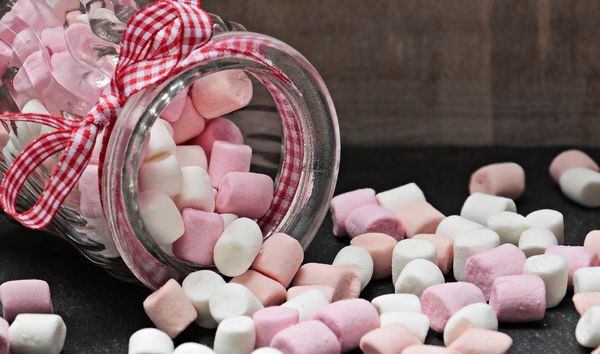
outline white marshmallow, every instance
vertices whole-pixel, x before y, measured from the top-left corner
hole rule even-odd
[[[36,99],[32,99],[26,103],[21,111],[23,113],[31,113],[42,114],[51,115],[48,111],[40,101]]]
[[[229,213],[222,213],[224,214],[220,214],[222,218],[224,223],[224,227],[226,227],[232,222],[238,219],[240,217],[236,215]]]
[[[588,168],[578,168],[570,168],[562,174],[559,180],[559,184],[562,191],[568,198],[577,203],[584,206],[594,208],[600,206],[600,173]]]
[[[472,221],[457,215],[452,215],[443,219],[438,226],[435,233],[438,235],[449,237],[455,239],[465,233],[476,230],[485,228],[484,226]]]
[[[22,150],[34,140],[40,136],[41,126],[42,125],[34,123],[26,122],[15,122],[16,130],[18,136],[11,131],[10,138],[16,148]]]
[[[184,343],[180,345],[174,350],[172,354],[215,354],[215,353],[211,348],[201,344],[188,342],[189,343]]]
[[[593,306],[587,310],[579,320],[576,327],[575,335],[578,343],[583,346],[589,348],[596,348],[600,346],[600,306]]]
[[[541,209],[543,210],[538,210],[531,213],[526,216],[526,221],[529,228],[539,227],[540,228],[545,228],[553,232],[559,244],[564,244],[564,219],[563,214],[558,211],[550,209]]]
[[[567,263],[563,256],[542,254],[528,258],[525,263],[523,273],[537,275],[544,281],[546,292],[546,308],[550,308],[558,305],[566,295],[568,280],[568,272]]]
[[[543,254],[547,248],[558,245],[558,242],[554,234],[550,230],[543,228],[530,228],[522,233],[518,243],[519,248],[524,252],[527,257]]]
[[[284,353],[277,349],[269,347],[265,347],[257,349],[250,354],[284,354]]]
[[[173,354],[174,346],[172,339],[165,333],[155,328],[145,328],[137,331],[129,338],[129,345],[128,354],[146,354],[150,353],[155,354]]]
[[[208,168],[207,158],[203,148],[197,145],[177,145],[176,148],[175,155],[181,167],[192,166],[202,167],[206,172]]]
[[[373,260],[369,252],[362,247],[354,246],[346,246],[338,252],[332,264],[333,265],[353,270],[358,274],[361,280],[361,290],[367,286],[372,278],[374,265]]]
[[[146,150],[145,161],[154,159],[163,155],[172,154],[176,153],[176,145],[171,132],[173,130],[168,123],[162,119],[158,119],[154,124],[150,130],[150,135]]]
[[[371,302],[374,307],[375,307],[380,315],[390,312],[421,312],[422,310],[420,300],[416,295],[412,294],[386,294],[374,298]]]
[[[228,318],[240,316],[251,316],[257,311],[263,308],[263,307],[259,299],[246,287],[240,284],[234,283],[229,283],[218,287],[214,290],[209,299],[209,307],[212,317],[219,323]]]
[[[218,270],[223,274],[230,277],[235,277],[245,272],[249,268],[260,251],[263,241],[262,231],[256,222],[247,218],[239,218],[231,223],[227,226],[217,242],[214,251],[214,263]]]
[[[410,262],[404,267],[395,284],[395,293],[406,293],[413,294],[420,297],[424,290],[433,285],[439,284],[443,284],[445,281],[443,274],[436,264],[428,260],[422,259],[415,259]]]
[[[422,342],[424,342],[429,330],[430,321],[428,316],[420,312],[414,312],[406,311],[408,312],[401,311],[403,312],[391,312],[385,313],[380,316],[380,326],[382,327],[393,324],[400,324],[405,327]]]
[[[449,345],[469,328],[476,328],[496,331],[498,328],[498,320],[495,312],[490,305],[482,303],[476,303],[465,306],[459,310],[450,317],[444,329],[444,342],[447,347]]]
[[[482,229],[466,233],[454,240],[454,247],[453,271],[456,281],[463,281],[465,277],[464,268],[467,259],[473,255],[495,248],[500,244],[500,239],[497,233],[487,229]]]
[[[174,197],[182,192],[183,180],[182,170],[175,155],[162,155],[161,157],[142,163],[139,169],[139,186],[142,191],[148,191],[150,190],[162,192],[171,197]]]
[[[487,225],[487,219],[492,215],[505,211],[516,212],[516,206],[513,200],[507,198],[480,193],[473,193],[467,198],[462,207],[460,215],[463,217],[483,225]]]
[[[181,192],[175,199],[176,203],[180,210],[187,208],[192,208],[209,212],[213,212],[215,208],[215,197],[208,173],[200,167],[196,166],[188,166],[181,168],[183,180]]]
[[[381,206],[382,206],[393,212],[397,211],[400,208],[411,203],[419,201],[426,201],[424,194],[420,188],[414,183],[409,183],[399,187],[376,194],[376,198]]]
[[[252,318],[245,316],[227,318],[219,324],[216,331],[214,341],[214,349],[216,353],[223,354],[250,354],[253,350],[255,346],[255,327]]]
[[[64,321],[59,315],[51,314],[19,314],[11,324],[9,330],[10,352],[14,354],[57,354],[61,352],[63,348],[66,336],[66,327]]]
[[[164,193],[156,191],[146,191],[139,193],[139,206],[141,216],[148,231],[158,245],[167,245],[172,243],[182,236],[185,230],[184,222],[179,210],[173,201]]]
[[[528,228],[527,226],[525,216],[513,212],[505,211],[490,216],[487,220],[487,228],[499,234],[501,243],[510,243],[518,246],[520,235]]]
[[[320,309],[325,306],[329,304],[329,302],[325,294],[321,291],[317,289],[310,289],[305,291],[281,305],[283,307],[293,308],[299,310],[299,317],[300,321],[304,321],[311,320],[314,314]]]
[[[416,239],[405,239],[398,242],[394,248],[392,258],[392,278],[393,284],[395,284],[403,268],[410,262],[415,259],[421,258],[426,259],[434,263],[437,263],[437,251],[434,245],[427,241]]]
[[[182,282],[182,287],[188,298],[194,306],[198,315],[196,322],[200,327],[212,329],[217,327],[217,323],[210,314],[209,303],[210,297],[217,288],[226,284],[223,278],[218,274],[212,271],[206,270],[201,270],[189,274]]]
[[[576,270],[573,275],[573,279],[574,293],[576,294],[580,293],[595,292],[600,292],[600,267],[584,267]]]

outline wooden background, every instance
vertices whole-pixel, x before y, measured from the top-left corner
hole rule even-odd
[[[205,0],[203,7],[227,19],[242,23],[250,30],[274,36],[290,44],[304,54],[322,74],[334,98],[345,144],[392,145],[565,145],[600,146],[600,0],[272,0]]]

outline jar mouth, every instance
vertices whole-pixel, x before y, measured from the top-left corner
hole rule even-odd
[[[201,62],[182,72],[161,87],[142,91],[129,99],[114,127],[108,146],[104,166],[102,198],[111,233],[121,256],[137,278],[151,288],[159,287],[164,281],[203,268],[170,255],[155,243],[143,223],[138,204],[137,173],[141,160],[141,151],[145,137],[163,109],[168,105],[171,99],[202,77],[224,70],[241,69],[258,80],[267,88],[278,108],[283,128],[281,159],[275,181],[276,186],[273,201],[267,213],[258,221],[265,237],[275,232],[284,232],[296,237],[305,248],[315,235],[327,211],[330,199],[333,194],[339,166],[339,134],[335,109],[328,91],[320,76],[308,61],[289,46],[266,36],[244,32],[226,32],[214,36],[213,41],[227,40],[239,36],[258,38],[262,43],[258,49],[260,56],[281,72],[276,72],[262,62],[237,57],[217,58]]]

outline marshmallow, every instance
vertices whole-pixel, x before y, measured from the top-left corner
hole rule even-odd
[[[404,239],[405,231],[399,219],[391,212],[385,208],[378,205],[367,204],[354,209],[348,216],[345,223],[345,228],[348,234],[352,237],[367,233],[383,233],[391,236],[398,240]]]
[[[294,325],[278,333],[273,339],[270,346],[275,348],[286,354],[337,354],[341,353],[341,346],[336,334],[323,323],[315,320],[310,320]]]
[[[211,315],[209,305],[209,300],[215,290],[221,286],[225,285],[225,282],[222,277],[213,271],[205,270],[201,270],[188,274],[182,283],[182,288],[188,298],[192,303],[197,313],[196,323],[200,326],[204,328],[212,329],[217,327],[217,323]]]
[[[182,192],[183,180],[182,170],[175,156],[175,155],[170,154],[168,155],[162,155],[161,157],[142,163],[139,170],[139,186],[142,191],[157,191],[162,192],[171,197],[178,195]]]
[[[512,341],[511,337],[503,333],[494,330],[490,330],[472,327],[467,329],[457,338],[456,338],[448,348],[466,354],[504,354],[509,350],[512,345]]]
[[[176,146],[171,133],[169,124],[162,119],[158,119],[151,128],[150,131],[150,136],[148,140],[148,144],[146,151],[145,160],[148,161],[157,158],[161,156],[175,153]]]
[[[482,193],[510,198],[517,199],[522,195],[525,189],[525,172],[519,164],[511,162],[499,163],[492,164],[482,167],[473,173],[470,179],[469,190],[471,194],[476,193]]]
[[[357,208],[368,204],[377,205],[377,200],[375,197],[375,190],[368,188],[360,189],[344,193],[333,197],[330,204],[330,209],[333,222],[333,234],[336,236],[344,236],[347,232],[345,227],[345,223],[349,215]]]
[[[246,74],[241,70],[227,70],[211,74],[197,80],[192,86],[190,90],[191,96],[195,107],[200,114],[208,119],[219,117],[240,109],[248,105],[252,98],[253,92],[252,83]]]
[[[588,267],[580,268],[575,271],[573,275],[573,285],[575,294],[583,293],[596,292],[600,292],[600,267],[596,266],[597,267]]]
[[[391,236],[379,233],[369,233],[367,234],[360,235],[351,239],[350,244],[356,246],[363,248],[369,252],[373,261],[373,279],[382,279],[390,276],[392,267],[392,256],[394,248],[398,242]]]
[[[225,118],[218,118],[207,121],[204,129],[201,134],[191,140],[189,144],[202,146],[207,156],[211,156],[212,151],[212,147],[215,141],[224,141],[236,144],[243,144],[243,136],[239,128],[231,121]]]
[[[140,213],[144,222],[146,228],[155,241],[159,245],[167,245],[172,243],[182,236],[185,230],[183,218],[174,202],[164,193],[156,191],[145,191],[140,193],[138,198],[139,202]]]
[[[329,302],[333,301],[334,288],[329,286],[319,285],[315,285],[311,286],[298,286],[292,287],[287,290],[286,297],[288,301],[296,297],[309,290],[316,289],[322,292],[326,297]]]
[[[350,299],[335,302],[325,306],[318,311],[313,317],[313,319],[321,321],[336,334],[343,352],[345,352],[358,347],[361,337],[373,330],[379,327],[380,323],[378,314],[374,307],[367,301],[363,299]]]
[[[205,170],[197,166],[189,166],[181,168],[182,178],[182,182],[181,193],[175,197],[175,200],[179,209],[192,208],[209,212],[213,212],[215,209],[215,200],[209,175]]]
[[[465,279],[465,265],[469,257],[485,251],[490,250],[496,247],[500,244],[500,240],[498,234],[490,230],[484,229],[467,232],[454,240],[454,248],[453,271],[456,280],[461,281]]]
[[[410,332],[407,328],[400,324],[392,324],[371,331],[361,338],[360,343],[360,348],[364,354],[392,354],[401,353],[403,349],[411,345],[421,344],[418,338]]]
[[[564,219],[563,214],[555,210],[547,209],[543,209],[532,212],[526,216],[526,223],[529,228],[545,228],[553,232],[559,244],[564,244]]]
[[[252,264],[251,268],[277,281],[285,287],[289,286],[301,265],[304,258],[304,253],[301,245],[295,238],[283,233],[274,233],[265,241],[259,253]]]
[[[171,279],[160,288],[154,292],[144,300],[143,305],[145,312],[158,329],[163,331],[172,338],[176,337],[192,323],[198,317],[195,308],[187,297],[185,292],[175,280]]]
[[[399,208],[412,203],[422,201],[426,201],[424,194],[420,188],[414,183],[410,183],[379,193],[376,196],[378,202],[382,206],[395,213]]]
[[[448,346],[465,332],[468,328],[476,328],[492,330],[498,330],[498,320],[494,311],[488,304],[480,303],[476,303],[474,304],[468,305],[456,312],[448,321],[444,329],[443,337],[445,345]]]
[[[222,217],[218,214],[189,208],[183,210],[182,215],[185,227],[185,231],[181,237],[173,243],[173,254],[179,258],[203,266],[209,266],[213,264],[213,254],[216,242],[217,242],[224,230],[224,225]]]
[[[251,316],[263,307],[259,300],[249,289],[242,285],[233,283],[227,283],[214,289],[209,299],[209,305],[210,313],[215,320],[215,321],[219,323],[228,318],[240,316]]]
[[[261,302],[265,307],[268,306],[281,305],[286,299],[286,289],[278,282],[260,273],[253,270],[248,270],[242,274],[231,279],[231,283],[237,283],[246,286]]]
[[[521,234],[528,228],[525,217],[519,214],[512,212],[505,211],[490,216],[487,220],[487,228],[499,234],[501,243],[510,243],[514,245],[518,245]]]
[[[225,227],[229,225],[232,222],[238,219],[239,218],[237,215],[229,213],[225,213],[223,214],[218,214],[222,217],[224,224]]]
[[[558,245],[558,242],[555,236],[550,230],[543,228],[530,228],[522,233],[518,243],[520,249],[524,252],[527,257],[543,254],[547,248],[552,247]]]
[[[472,283],[480,288],[483,292],[487,300],[489,299],[493,281],[500,276],[522,274],[524,265],[526,258],[525,254],[517,247],[511,244],[504,244],[492,249],[476,254],[468,258],[464,267],[465,277],[465,281]]]
[[[299,311],[299,321],[306,321],[312,319],[314,314],[321,308],[329,304],[330,303],[325,295],[320,290],[316,289],[312,289],[303,292],[299,295],[281,305],[283,307],[295,309]]]
[[[545,286],[543,281],[539,276],[528,274],[522,275],[512,275],[499,277],[495,279],[493,285],[489,303],[496,313],[498,320],[502,322],[524,322],[535,321],[543,319],[545,312],[546,305],[545,298]]]
[[[595,306],[590,308],[587,312],[585,312],[579,320],[576,327],[575,334],[578,343],[583,346],[589,348],[595,348],[600,346],[600,306]]]
[[[0,285],[0,303],[2,304],[3,316],[8,322],[12,322],[16,316],[22,313],[29,313],[52,314],[53,308],[48,283],[42,280],[31,279],[27,280],[20,280],[8,281]]]
[[[173,354],[216,354],[211,348],[201,344],[188,342],[189,343],[184,343],[179,345],[172,353]]]
[[[486,225],[489,216],[505,211],[516,212],[516,205],[512,199],[480,193],[473,193],[467,198],[462,207],[460,216],[483,225]]]
[[[427,315],[431,322],[431,328],[435,331],[442,332],[449,318],[460,309],[470,304],[479,303],[485,303],[485,298],[483,292],[473,284],[465,282],[451,282],[432,286],[425,290],[421,297],[421,302],[423,313]]]
[[[215,352],[221,354],[250,354],[253,350],[255,346],[255,328],[254,323],[250,317],[244,316],[238,316],[225,319],[218,326],[215,334],[213,347]]]
[[[66,51],[67,49],[64,32],[64,28],[61,26],[57,27],[53,27],[44,29],[41,33],[41,41],[44,46],[49,52],[50,55],[60,52]]]
[[[401,354],[463,354],[456,351],[439,346],[433,345],[411,345],[403,350]]]
[[[284,353],[277,349],[270,347],[265,347],[261,348],[255,350],[250,354],[284,354]]]
[[[258,311],[252,316],[256,330],[256,347],[264,347],[269,346],[274,336],[281,331],[299,322],[299,312],[297,309],[278,306],[268,307]]]
[[[371,302],[376,309],[380,315],[385,313],[392,312],[421,312],[421,304],[419,299],[420,298],[413,294],[385,294],[374,298]]]
[[[160,118],[170,123],[175,122],[179,119],[182,113],[185,104],[188,97],[187,94],[187,90],[184,90],[171,99],[167,106],[164,108],[160,114]]]
[[[273,199],[273,194],[274,184],[272,179],[267,175],[257,173],[245,172],[231,172],[222,177],[216,200],[216,210],[220,213],[232,213],[242,217],[255,218],[260,218],[267,212]]]
[[[420,312],[403,311],[401,312],[391,312],[385,313],[380,316],[381,327],[397,324],[402,325],[418,338],[421,343],[425,341],[430,325],[430,321],[427,315]]]
[[[484,226],[480,224],[467,219],[457,215],[453,215],[447,217],[441,221],[436,230],[435,234],[448,237],[455,239],[465,233],[481,229],[484,229]]]
[[[599,207],[600,205],[600,173],[597,171],[585,168],[572,168],[563,173],[559,180],[559,184],[562,191],[569,199],[581,205],[592,208]]]
[[[568,150],[561,153],[554,158],[549,168],[550,175],[555,182],[558,183],[563,173],[572,168],[587,168],[596,171],[600,171],[600,169],[596,163],[589,156],[583,152],[578,150]]]
[[[347,246],[340,250],[331,265],[346,268],[353,270],[359,275],[361,282],[361,290],[365,288],[369,283],[372,277],[374,265],[371,255],[365,250],[357,246]]]
[[[453,258],[453,245],[454,241],[452,238],[439,235],[431,234],[418,234],[413,237],[413,239],[422,240],[426,241],[432,244],[436,249],[437,262],[436,263],[437,265],[444,274],[448,274],[452,266]]]
[[[11,325],[9,330],[10,346],[10,352],[16,354],[59,354],[63,348],[67,330],[64,321],[60,316],[52,314],[19,314]]]
[[[568,282],[569,286],[573,286],[573,275],[577,269],[587,267],[592,267],[600,265],[598,255],[594,252],[582,246],[554,246],[546,249],[545,254],[552,254],[562,256],[567,261],[568,277]]]
[[[9,340],[9,325],[7,321],[5,320],[0,318],[0,353],[5,354],[9,354],[10,341]]]
[[[395,284],[395,293],[411,293],[420,296],[427,287],[438,284],[443,284],[445,281],[444,277],[440,269],[433,263],[425,259],[415,259],[408,263],[401,272]]]
[[[66,18],[66,14],[72,11],[80,9],[80,4],[79,0],[46,0],[46,2],[53,11],[56,16],[60,21],[64,22]]]
[[[405,230],[406,236],[410,238],[418,234],[427,233],[434,233],[440,223],[445,217],[444,215],[427,202],[423,201],[418,201],[398,208],[395,213]]]
[[[210,161],[210,165],[208,170],[212,183],[213,187],[218,188],[223,177],[230,172],[249,172],[250,168],[252,153],[251,146],[239,144],[234,144],[222,141],[216,141],[213,145]]]
[[[97,165],[87,165],[84,170],[78,182],[79,196],[80,203],[79,204],[81,216],[88,218],[103,218],[104,214],[102,206],[100,202],[101,198],[99,190],[99,171]]]
[[[208,168],[207,158],[205,154],[203,149],[199,146],[189,146],[179,145],[181,146],[176,146],[175,155],[181,167],[194,166],[200,167],[206,171]]]
[[[171,338],[165,333],[155,328],[145,328],[137,331],[130,337],[128,352],[130,354],[145,354],[149,353],[164,354],[169,354],[173,353],[174,345]]]
[[[600,292],[591,292],[585,293],[574,294],[572,300],[575,306],[576,310],[580,316],[584,314],[589,308],[596,306],[600,306]]]
[[[546,294],[546,308],[550,308],[558,305],[562,300],[566,294],[568,282],[568,278],[567,263],[563,257],[556,255],[536,255],[528,258],[525,262],[523,270],[523,274],[531,274],[539,276],[544,281]]]
[[[16,93],[24,93],[28,96],[35,94],[39,95],[40,93],[49,88],[50,83],[54,83],[51,78],[50,69],[42,51],[37,51],[27,57],[13,79],[13,87]]]
[[[325,285],[333,287],[335,289],[333,297],[333,301],[358,297],[360,293],[361,284],[359,276],[355,271],[349,269],[326,264],[312,263],[307,263],[300,268],[295,277],[293,283],[294,286],[310,285]]]
[[[595,230],[588,233],[585,238],[583,246],[589,249],[598,253],[598,254],[600,258],[600,232],[599,230]]]
[[[242,274],[250,267],[260,250],[263,238],[262,232],[256,222],[247,218],[241,218],[234,221],[226,227],[223,233],[217,242],[214,249],[214,263],[218,270],[224,275],[232,277]]]
[[[200,135],[204,131],[206,126],[206,122],[204,118],[198,114],[190,98],[187,97],[180,116],[176,121],[172,122],[173,132],[173,137],[176,144],[181,144]]]
[[[398,242],[393,251],[392,260],[392,282],[395,284],[404,267],[413,260],[420,258],[428,260],[435,263],[437,259],[437,250],[432,244],[426,241],[414,239],[407,239]]]

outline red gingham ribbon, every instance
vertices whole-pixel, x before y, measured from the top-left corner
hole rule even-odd
[[[38,114],[9,114],[0,116],[1,121],[24,121],[42,124],[57,129],[39,137],[28,145],[9,167],[0,186],[0,203],[5,211],[26,227],[33,229],[43,228],[48,225],[71,190],[75,187],[82,172],[89,161],[99,133],[106,129],[102,143],[101,161],[113,125],[122,107],[130,96],[148,87],[163,82],[170,77],[202,61],[222,57],[232,57],[253,60],[269,68],[279,79],[291,84],[283,74],[257,53],[260,46],[270,42],[265,38],[241,35],[225,40],[211,41],[213,33],[212,23],[207,13],[200,9],[200,0],[160,0],[143,8],[131,18],[123,35],[119,60],[112,80],[97,104],[84,119],[75,119]],[[282,218],[290,203],[299,181],[298,172],[301,168],[302,154],[302,143],[299,124],[290,103],[278,87],[263,79],[259,78],[271,93],[278,105],[286,133],[285,139],[288,144],[282,164],[280,179],[271,209],[260,222],[264,226],[274,226]],[[30,174],[49,157],[62,152],[60,159],[35,205],[21,214],[15,210],[17,197]]]

